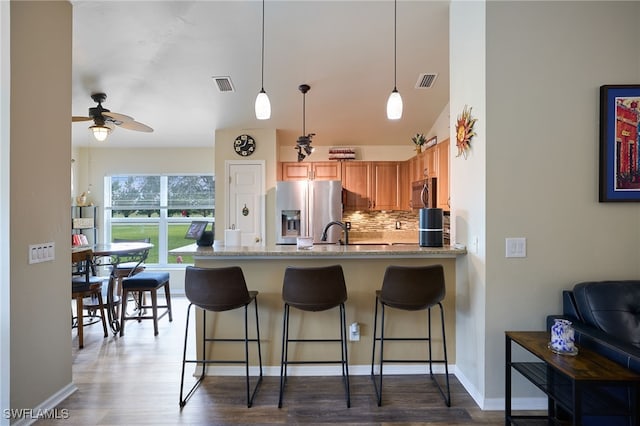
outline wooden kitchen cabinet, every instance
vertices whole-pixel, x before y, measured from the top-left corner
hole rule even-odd
[[[411,196],[411,183],[417,181],[433,177],[437,177],[437,207],[446,211],[450,211],[449,194],[449,172],[450,140],[446,139],[411,158],[406,163],[407,173],[409,181],[404,191],[407,195],[407,206]]]
[[[340,162],[334,161],[329,161],[325,162],[281,162],[281,180],[287,181],[313,179],[314,180],[341,180],[342,176],[342,170]]]
[[[435,145],[430,147],[421,153],[423,157],[423,175],[422,180],[426,177],[437,177],[438,173],[437,164],[438,166],[436,149],[437,145]]]
[[[343,206],[345,210],[368,210],[370,207],[370,186],[371,182],[370,171],[370,162],[354,161],[344,161],[342,167]]]
[[[401,162],[371,162],[371,173],[372,183],[370,187],[372,191],[371,197],[372,201],[371,210],[402,210],[406,208],[403,204],[404,196],[406,192],[404,187],[406,180],[403,176]]]
[[[372,162],[356,162],[344,162],[342,168],[342,184],[344,192],[344,210],[408,210],[408,198],[405,189],[408,183],[407,168],[403,166],[403,162],[390,161]]]
[[[446,211],[450,211],[449,194],[449,170],[450,142],[448,138],[446,140],[436,145],[437,171],[437,207]]]

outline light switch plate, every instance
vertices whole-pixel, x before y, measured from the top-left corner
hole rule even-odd
[[[31,264],[46,262],[55,260],[55,242],[47,242],[49,243],[44,243],[29,245],[28,252],[28,263]]]
[[[505,244],[506,248],[505,257],[508,258],[522,258],[526,257],[526,238],[520,237],[518,238],[505,238]]]

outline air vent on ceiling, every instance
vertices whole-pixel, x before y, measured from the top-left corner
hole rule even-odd
[[[423,73],[419,75],[417,82],[415,86],[416,89],[424,89],[431,88],[434,84],[437,77],[437,73]]]
[[[230,77],[226,76],[222,76],[216,77],[215,76],[211,78],[213,78],[216,84],[219,91],[223,93],[228,92],[234,92],[234,88]]]

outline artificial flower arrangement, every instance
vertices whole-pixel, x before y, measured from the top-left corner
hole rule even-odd
[[[426,138],[424,134],[418,133],[416,135],[412,137],[411,141],[415,144],[416,148],[416,152],[420,153],[421,152],[421,148],[426,142]]]

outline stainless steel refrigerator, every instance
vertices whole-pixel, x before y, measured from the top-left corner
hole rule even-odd
[[[296,244],[298,236],[313,236],[314,243],[321,242],[322,231],[329,222],[342,220],[342,188],[341,181],[321,181],[306,180],[302,181],[281,181],[276,183],[276,244]],[[328,232],[326,242],[337,243],[343,230],[337,226],[332,226]]]

